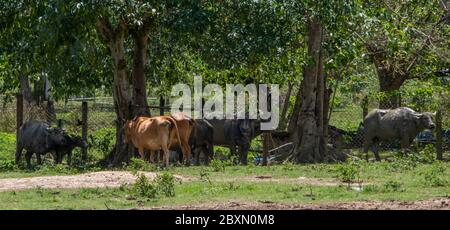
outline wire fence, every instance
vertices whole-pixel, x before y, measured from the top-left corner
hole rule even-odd
[[[23,116],[23,121],[35,120],[48,122],[53,126],[61,126],[71,133],[78,135],[82,135],[83,117],[82,107],[83,101],[87,102],[87,131],[88,135],[107,132],[114,133],[116,118],[114,105],[112,97],[98,97],[96,98],[76,98],[50,105],[46,102],[39,105],[30,106],[24,105]],[[330,115],[328,135],[330,143],[339,148],[361,150],[364,140],[363,130],[361,124],[365,113],[363,107],[355,103],[349,103],[348,105],[335,107]],[[0,102],[2,102],[0,109],[0,132],[14,133],[17,125],[17,117],[16,99],[12,98],[6,99],[0,95]],[[450,100],[443,100],[441,106],[443,149],[450,150]],[[418,135],[415,141],[415,145],[435,144],[436,140],[436,134],[428,131],[424,131]],[[161,103],[160,98],[148,98],[148,103],[150,105],[150,113],[158,116],[161,112]],[[400,149],[400,141],[394,141],[392,142],[382,142],[380,146],[380,150],[385,151]],[[370,102],[367,110],[369,111],[377,107],[377,102]],[[283,135],[283,140],[275,145],[281,145],[289,140]],[[169,111],[163,102],[164,111],[167,115]]]

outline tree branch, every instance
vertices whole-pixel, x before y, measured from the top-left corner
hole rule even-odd
[[[96,26],[100,33],[100,34],[104,40],[109,41],[112,39],[113,34],[113,30],[109,20],[106,19],[102,17],[99,17],[96,22]]]
[[[431,42],[432,37],[437,27],[442,23],[448,19],[448,15],[444,15],[433,27],[430,33],[424,41],[423,41],[421,46],[416,52],[413,56],[414,56],[413,60],[411,61],[406,70],[404,74],[407,75],[409,74],[411,70],[417,62],[418,59],[421,54],[425,49]]]

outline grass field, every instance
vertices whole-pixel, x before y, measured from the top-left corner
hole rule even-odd
[[[103,158],[107,152],[111,151],[114,143],[114,129],[111,122],[105,123],[100,122],[114,119],[110,112],[98,112],[96,116],[90,117],[90,124],[99,124],[98,128],[92,128],[89,132],[89,164],[79,164],[79,150],[74,151],[74,161],[77,167],[69,167],[65,164],[53,165],[51,160],[47,159],[44,164],[28,170],[14,164],[15,140],[15,133],[0,133],[0,209],[118,209],[174,207],[206,205],[205,208],[213,208],[209,205],[233,202],[243,204],[248,203],[260,205],[319,205],[332,203],[355,202],[386,202],[393,201],[404,202],[437,199],[444,199],[447,204],[450,199],[450,163],[434,161],[435,152],[432,146],[416,149],[408,157],[402,157],[395,151],[381,151],[383,162],[370,162],[355,160],[340,164],[318,164],[296,165],[288,163],[266,167],[250,165],[246,166],[237,166],[225,161],[214,160],[209,166],[194,166],[190,167],[174,166],[164,169],[139,160],[133,160],[129,165],[122,168],[110,169],[101,168],[94,163]],[[59,188],[48,188],[32,186],[22,189],[14,189],[14,184],[23,184],[25,179],[39,179],[44,177],[51,182],[57,182],[56,176],[70,176],[81,177],[93,172],[107,172],[103,170],[113,170],[119,173],[144,171],[168,176],[167,180],[160,181],[144,180],[132,181],[119,186],[99,187],[75,187],[63,185]],[[345,110],[336,110],[329,123],[345,130],[356,130],[360,120],[360,110],[355,107],[358,112],[350,113]],[[364,155],[357,150],[348,152],[357,159],[364,159]],[[63,114],[65,119],[72,120],[78,119],[78,114],[74,113]],[[190,179],[182,182],[176,179],[169,179],[172,175]],[[252,148],[257,149],[262,144],[255,139]],[[217,150],[227,153],[228,149],[218,147]],[[171,195],[164,194],[167,189],[171,191]],[[448,150],[444,158],[449,159]],[[252,154],[248,162],[252,162]]]
[[[410,158],[397,158],[391,162],[369,163],[362,161],[354,161],[341,164],[326,164],[304,165],[283,164],[266,167],[260,166],[233,166],[220,162],[214,162],[209,166],[185,167],[174,166],[167,169],[160,169],[155,166],[137,160],[127,168],[120,170],[135,171],[152,171],[159,174],[183,176],[191,180],[182,182],[175,179],[168,182],[163,182],[162,188],[173,188],[174,192],[173,196],[167,196],[157,192],[143,193],[137,191],[157,190],[161,183],[148,181],[144,183],[139,182],[108,188],[70,188],[46,189],[38,187],[25,190],[12,190],[0,192],[0,209],[116,209],[147,208],[176,205],[192,205],[233,201],[244,202],[288,204],[318,204],[330,202],[368,201],[409,201],[439,198],[448,198],[450,194],[450,164],[441,162],[425,163],[418,163]],[[47,174],[41,170],[26,172],[18,170],[14,173],[0,174],[3,178],[29,176],[54,175],[50,169]],[[78,174],[86,171],[68,171],[60,170],[59,174]]]

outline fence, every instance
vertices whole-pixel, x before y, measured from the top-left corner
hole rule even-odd
[[[361,149],[364,141],[362,122],[366,114],[373,109],[378,108],[378,101],[374,100],[368,100],[365,97],[364,99],[352,101],[345,104],[336,106],[331,113],[329,124],[329,141],[345,149]],[[438,112],[435,117],[436,128],[434,132],[426,130],[420,133],[415,139],[412,146],[422,147],[428,144],[432,144],[435,145],[438,158],[442,159],[442,154],[446,151],[450,150],[450,95],[440,95],[440,97],[436,99],[438,105],[433,107],[439,108],[434,112]],[[381,142],[378,148],[382,151],[397,150],[401,148],[401,145],[399,141],[395,141],[391,142]],[[406,98],[401,101],[402,106],[412,107],[417,111],[424,112],[430,106],[425,106],[417,108],[413,107],[410,98]]]
[[[61,126],[70,132],[81,136],[86,139],[89,135],[106,130],[113,133],[115,128],[115,122],[116,118],[113,101],[112,97],[82,98],[70,99],[64,102],[58,102],[53,105],[49,105],[45,103],[38,106],[27,107],[27,105],[23,105],[23,111],[16,105],[21,104],[20,97],[7,99],[0,97],[0,102],[3,102],[0,108],[0,132],[5,132],[14,133],[21,122],[20,118],[23,117],[23,121],[27,121],[31,119],[45,121],[55,126]],[[330,115],[329,141],[334,145],[346,149],[361,149],[363,142],[363,137],[360,125],[365,114],[372,109],[377,107],[377,103],[362,100],[362,102],[357,101],[334,107]],[[436,143],[436,148],[439,155],[450,148],[450,100],[442,100],[440,112],[436,118],[437,128],[441,132],[436,132],[437,135],[431,137],[427,134],[422,134],[418,144],[431,143]],[[169,111],[168,103],[162,98],[148,98],[149,110],[152,115],[167,114]],[[381,150],[400,149],[399,141],[390,143],[381,143]],[[263,152],[267,155],[268,136],[263,136]],[[273,147],[272,142],[270,146]]]

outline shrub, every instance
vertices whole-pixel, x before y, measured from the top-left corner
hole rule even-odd
[[[429,167],[428,167],[420,173],[423,177],[425,184],[429,185],[433,187],[445,186],[449,183],[446,177],[446,172],[445,174],[446,169],[445,165],[441,162],[435,162]]]
[[[214,172],[226,171],[225,170],[226,164],[225,162],[218,159],[214,159],[210,162],[210,166]]]
[[[404,191],[402,183],[398,181],[394,180],[389,180],[383,184],[383,187],[384,191],[389,192],[393,192]]]
[[[155,171],[156,169],[155,165],[153,165],[148,162],[138,158],[132,158],[130,163],[128,166],[129,169],[139,171]]]
[[[13,133],[4,133],[0,132],[0,160],[7,160],[14,159],[14,155],[16,147],[15,140],[15,134]]]
[[[359,163],[359,161],[354,160],[350,160],[346,163],[343,163],[338,165],[336,169],[337,173],[337,177],[343,182],[350,183],[356,182],[360,182],[361,180],[361,167]]]
[[[112,128],[103,128],[94,132],[88,136],[88,141],[89,149],[96,150],[100,152],[105,156],[113,150],[115,141],[115,130]]]
[[[149,181],[147,177],[143,174],[139,174],[138,177],[133,185],[132,190],[137,196],[139,196],[149,198],[156,198],[157,194],[157,190],[158,191],[155,185]]]
[[[17,169],[17,165],[15,164],[14,160],[3,160],[1,161],[0,162],[0,172],[11,171],[15,170]]]
[[[293,171],[294,169],[294,165],[293,163],[289,161],[286,161],[282,163],[282,170],[285,171]]]
[[[156,177],[155,182],[159,192],[163,194],[167,197],[174,197],[175,195],[175,177],[171,174],[167,172],[160,174]]]

